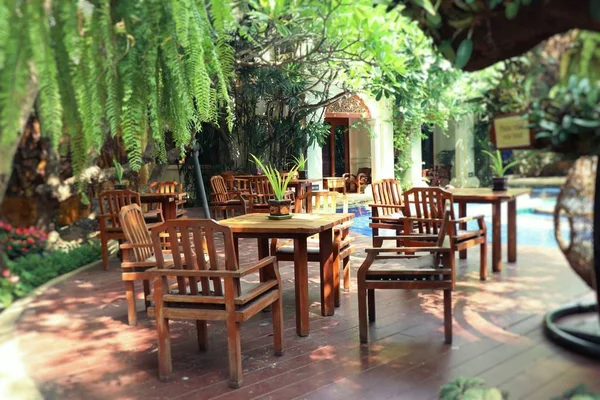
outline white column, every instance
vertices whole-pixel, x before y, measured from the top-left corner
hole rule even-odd
[[[423,186],[422,173],[422,141],[419,127],[419,131],[412,133],[411,137],[410,150],[410,157],[412,162],[408,172],[405,176],[409,179],[413,186]]]
[[[322,172],[322,148],[315,143],[314,145],[308,148],[307,153],[307,157],[308,177],[311,178],[318,179],[323,177]]]
[[[455,144],[454,177],[452,185],[458,187],[463,187],[476,186],[476,181],[473,179],[474,175],[474,115],[470,114],[457,121],[450,123],[453,125],[455,137]]]

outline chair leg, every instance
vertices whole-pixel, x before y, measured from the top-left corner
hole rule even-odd
[[[148,296],[149,296],[151,292],[150,287],[150,281],[148,280],[143,280],[144,298],[145,307],[146,309],[151,305],[151,301],[148,300]]]
[[[159,380],[166,381],[171,377],[172,373],[171,343],[170,338],[169,319],[156,315],[156,322],[158,337],[158,351],[159,373]]]
[[[339,308],[340,304],[340,277],[341,279],[340,270],[341,266],[339,257],[339,253],[334,259],[333,266],[333,272],[334,294],[334,306]]]
[[[343,269],[344,289],[347,293],[350,289],[350,255],[343,260]]]
[[[368,343],[368,333],[367,310],[367,298],[366,294],[367,289],[363,287],[363,285],[359,280],[358,285],[358,300],[359,322],[359,335],[361,343]]]
[[[459,251],[459,258],[462,259],[467,259],[467,250],[463,250]]]
[[[199,351],[203,352],[207,350],[207,344],[208,340],[207,331],[207,322],[204,320],[196,320],[197,338]]]
[[[124,281],[125,285],[126,296],[128,319],[128,324],[131,326],[135,326],[137,323],[137,319],[135,299],[135,288],[134,281]]]
[[[231,388],[238,388],[241,386],[243,378],[242,377],[241,352],[240,323],[236,322],[234,315],[233,318],[229,318],[227,322],[228,342],[229,366],[229,373],[230,377],[229,386]]]
[[[445,344],[452,344],[452,326],[453,322],[452,313],[452,291],[449,289],[445,289],[443,294],[444,302],[444,320]]]
[[[108,239],[106,238],[102,235],[101,238],[101,249],[103,265],[104,270],[108,270],[109,262],[108,257],[109,259],[108,248]]]
[[[374,322],[376,318],[375,303],[375,289],[368,289],[368,304],[369,318],[369,322]]]
[[[373,247],[382,247],[383,243],[383,240],[379,239],[380,240],[373,239]],[[379,236],[379,228],[372,228],[372,237],[374,238],[377,236]]]
[[[281,294],[280,292],[280,297],[276,301],[272,303],[272,320],[273,326],[274,348],[274,354],[277,356],[282,356],[284,352],[283,343],[284,338],[283,315],[283,311]]]
[[[480,246],[480,278],[481,282],[486,280],[487,270],[487,244],[485,240]]]

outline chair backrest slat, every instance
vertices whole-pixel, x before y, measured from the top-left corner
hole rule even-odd
[[[342,212],[347,213],[348,211],[348,201],[347,196],[335,191],[328,191],[326,192],[308,192],[296,198],[295,207],[295,213],[301,213],[303,204],[306,200],[306,213],[327,214],[337,213],[337,202],[339,197],[343,197],[343,203]]]
[[[101,214],[114,216],[109,220],[113,227],[120,227],[119,213],[122,207],[134,204],[141,204],[139,193],[128,190],[110,190],[102,193],[98,196],[100,212]]]
[[[265,194],[270,195],[274,194],[273,189],[267,177],[262,175],[258,176],[253,176],[249,179],[252,192],[256,194]]]
[[[221,175],[215,175],[211,177],[210,181],[213,192],[214,198],[216,202],[225,202],[229,200],[228,189],[225,180]]]
[[[402,206],[403,204],[402,190],[399,182],[394,179],[383,179],[373,183],[372,186],[374,201],[377,204]],[[378,209],[379,215],[382,216],[401,212],[403,210],[396,208],[387,208],[383,207]]]
[[[132,244],[143,244],[152,245],[152,239],[145,222],[142,210],[138,204],[131,204],[121,208],[119,212],[119,221],[127,241]],[[146,260],[153,255],[152,247],[142,247],[133,249],[133,253],[136,261],[140,262]]]
[[[201,219],[181,219],[177,220],[170,220],[158,227],[152,229],[151,235],[156,253],[161,244],[161,236],[167,235],[171,246],[174,268],[178,269],[199,270],[214,270],[223,269],[235,271],[239,268],[235,252],[231,230],[227,227],[220,225],[215,220]],[[200,292],[206,296],[212,295],[217,296],[223,296],[223,283],[220,278],[202,279],[198,283],[196,278],[178,278],[178,286],[179,294],[187,294],[194,295]],[[157,257],[157,265],[159,269],[166,267],[163,257]],[[235,285],[239,293],[240,284],[236,281]],[[209,282],[212,281],[212,288]],[[220,255],[224,254],[224,259]],[[205,257],[208,257],[208,263]]]
[[[447,211],[450,218],[454,218],[453,208],[446,209],[446,203],[449,202],[452,204],[453,198],[451,193],[438,187],[427,187],[423,188],[412,188],[404,192],[404,197],[405,215],[413,217],[422,218],[435,219],[439,220],[443,218]],[[440,228],[439,223],[427,222],[419,221],[416,225],[419,233],[430,233],[437,234]]]

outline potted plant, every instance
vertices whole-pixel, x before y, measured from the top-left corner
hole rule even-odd
[[[508,179],[505,175],[506,171],[513,166],[520,162],[516,160],[509,163],[505,166],[503,166],[503,162],[501,154],[499,150],[494,153],[485,150],[481,150],[491,159],[491,165],[492,169],[496,175],[493,179],[493,191],[505,191],[507,188],[507,183]]]
[[[298,157],[294,157],[295,167],[296,167],[298,171],[298,175],[299,179],[307,179],[307,175],[306,164],[307,160],[303,153]]]
[[[115,176],[117,180],[118,183],[114,185],[115,189],[119,190],[123,190],[127,189],[127,185],[123,183],[123,169],[120,163],[115,159],[113,159],[113,163],[115,167]]]
[[[283,178],[279,171],[270,165],[264,165],[261,160],[252,154],[251,155],[257,165],[262,171],[262,172],[267,178],[273,189],[273,194],[275,198],[268,201],[270,214],[269,217],[272,219],[287,219],[292,217],[290,212],[291,204],[291,199],[286,199],[285,196],[288,184],[297,171],[297,167],[292,168],[286,178]]]

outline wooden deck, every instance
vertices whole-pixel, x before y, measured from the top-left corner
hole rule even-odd
[[[18,323],[19,344],[25,366],[46,399],[249,399],[253,398],[276,399],[306,398],[311,399],[435,399],[440,385],[457,376],[479,376],[509,392],[511,399],[549,399],[583,382],[600,392],[600,363],[571,354],[548,342],[541,330],[541,317],[549,309],[568,301],[591,297],[589,289],[575,276],[558,250],[538,247],[518,247],[518,264],[506,264],[503,273],[490,275],[487,282],[478,281],[478,249],[469,250],[469,262],[458,262],[458,286],[454,295],[454,342],[452,346],[443,345],[441,292],[420,293],[409,291],[377,291],[377,321],[370,331],[370,344],[361,346],[358,339],[357,299],[354,281],[351,291],[342,295],[342,304],[333,317],[320,317],[318,264],[310,263],[311,335],[302,339],[295,334],[294,313],[293,269],[288,262],[281,265],[284,292],[286,341],[284,357],[275,357],[272,352],[271,317],[267,312],[242,325],[244,383],[240,390],[232,390],[227,387],[227,349],[224,323],[209,325],[209,351],[198,353],[193,322],[172,322],[174,379],[168,383],[158,382],[157,374],[156,336],[153,323],[143,312],[142,299],[138,299],[139,325],[128,327],[125,296],[117,261],[112,260],[110,271],[88,270],[51,289],[30,305]],[[240,240],[242,257],[256,257],[255,240]],[[352,260],[353,278],[363,256],[362,250]],[[360,237],[357,244],[359,249],[369,244],[370,238]]]

